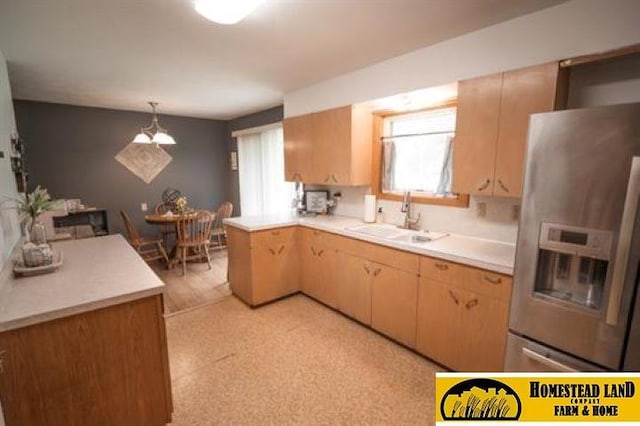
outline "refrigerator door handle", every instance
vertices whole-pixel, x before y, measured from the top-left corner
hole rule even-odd
[[[523,346],[522,350],[522,354],[526,357],[532,360],[540,363],[556,371],[565,372],[577,372],[578,370],[560,362],[547,357],[537,352]]]
[[[611,286],[605,320],[608,325],[615,327],[618,323],[621,303],[626,276],[626,271],[628,262],[634,223],[638,201],[640,194],[640,156],[633,156],[629,180],[622,217],[618,243],[616,252]]]

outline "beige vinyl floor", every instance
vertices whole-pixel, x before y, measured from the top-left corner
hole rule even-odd
[[[420,424],[434,424],[434,374],[440,368],[427,360],[303,295],[297,295],[256,309],[251,309],[233,296],[226,296],[208,305],[169,316],[166,320],[174,405],[173,425],[258,424]]]

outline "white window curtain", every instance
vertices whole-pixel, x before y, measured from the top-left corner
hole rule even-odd
[[[289,212],[291,208],[291,204],[295,194],[295,185],[284,180],[284,152],[283,131],[281,127],[260,132],[238,136],[238,164],[240,191],[241,212],[243,216],[251,216],[268,215]]]

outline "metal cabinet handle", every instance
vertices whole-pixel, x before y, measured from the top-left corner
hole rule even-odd
[[[522,354],[526,357],[530,359],[546,366],[556,371],[567,372],[575,372],[579,371],[575,369],[558,361],[552,359],[544,355],[523,346],[522,350]]]
[[[448,270],[449,266],[446,264],[436,263],[435,266],[437,269],[445,271]]]
[[[470,309],[478,305],[479,302],[477,298],[475,298],[469,301],[465,304],[466,309]]]
[[[498,179],[497,181],[500,187],[504,192],[508,193],[510,192],[507,186],[503,183],[501,179]]]
[[[487,189],[489,187],[491,180],[487,178],[482,184],[478,186],[477,190],[479,191],[483,191]]]
[[[611,285],[610,293],[606,315],[606,324],[613,326],[617,325],[621,304],[624,285],[626,280],[628,259],[632,241],[632,237],[635,217],[640,196],[640,156],[634,156],[632,162],[621,222],[619,237],[616,253]]]
[[[487,275],[485,275],[484,278],[484,280],[492,284],[500,284],[502,283],[502,279],[500,277],[496,278],[493,278]]]
[[[285,247],[283,244],[278,251],[278,254],[281,254]]]
[[[326,183],[328,183],[330,179],[330,175],[327,175],[327,176],[324,181]]]
[[[455,294],[450,290],[448,291],[450,296],[456,305],[460,304],[458,299],[455,295]]]
[[[363,265],[364,269],[368,275],[369,273],[370,275],[370,271],[369,268],[365,265]]]
[[[322,255],[324,251],[323,249],[318,252],[318,256],[322,256]]]
[[[338,179],[336,178],[335,174],[331,174],[331,177],[334,183],[338,183]]]
[[[269,252],[273,255],[277,254],[276,253],[272,248],[268,248]]]
[[[381,272],[381,268],[377,268],[373,273],[374,276],[376,276]]]
[[[317,255],[317,253],[313,247],[310,247],[311,251],[312,251],[313,255]]]

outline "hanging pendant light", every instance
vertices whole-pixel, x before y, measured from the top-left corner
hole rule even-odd
[[[156,109],[158,102],[148,102],[152,109],[152,123],[147,127],[142,128],[140,132],[136,135],[132,141],[134,143],[145,144],[149,144],[153,143],[159,145],[165,145],[176,144],[176,141],[169,135],[168,131],[159,125]]]

